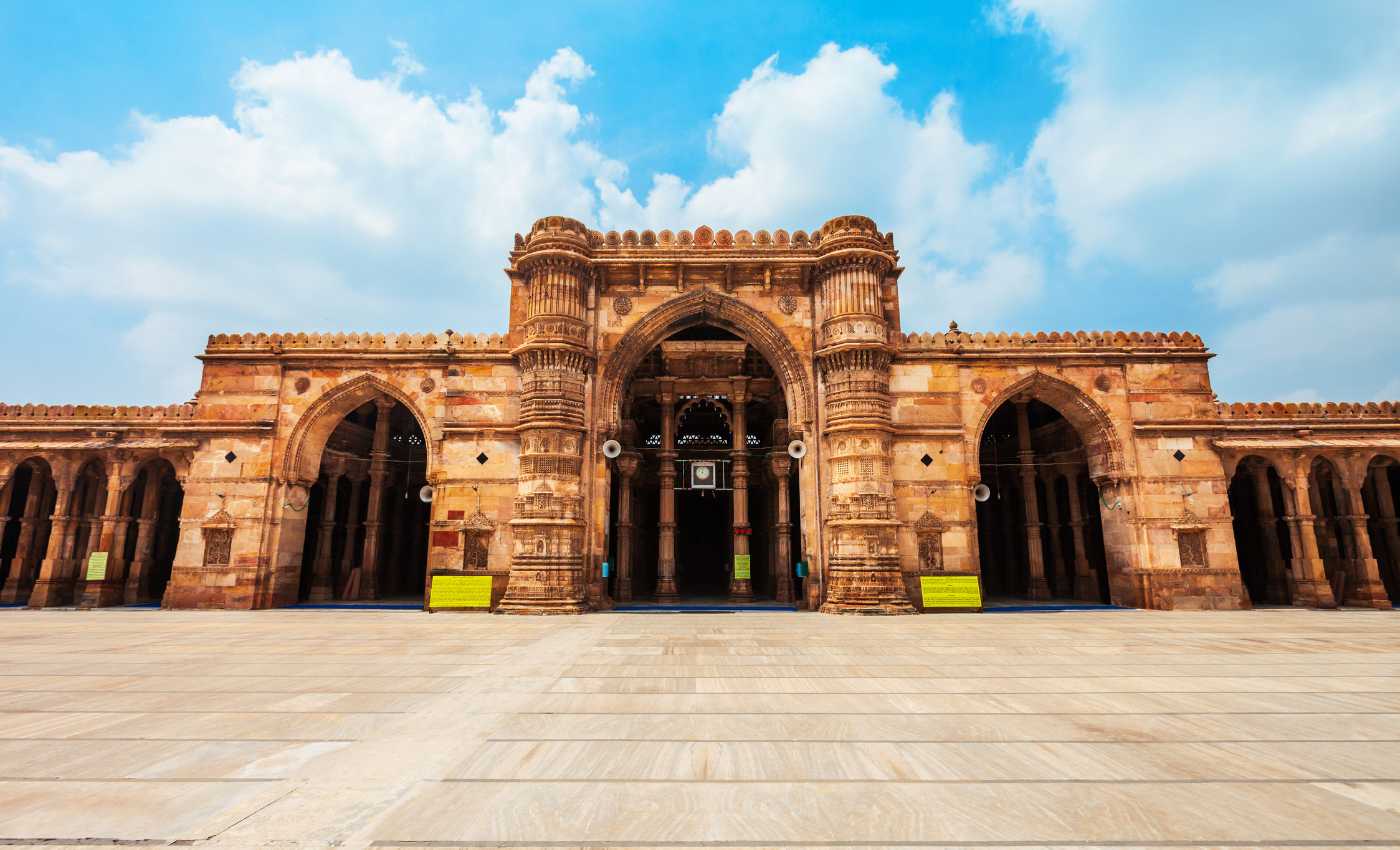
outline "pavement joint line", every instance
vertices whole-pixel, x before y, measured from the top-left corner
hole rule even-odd
[[[1306,778],[1232,778],[1186,779],[1150,778],[1106,778],[1096,779],[1074,778],[929,778],[829,778],[807,779],[779,778],[676,778],[670,777],[598,778],[548,777],[447,777],[424,782],[446,784],[671,784],[694,785],[775,785],[794,786],[815,785],[874,784],[883,786],[902,785],[1106,785],[1314,785],[1320,783],[1352,783],[1397,784],[1400,778],[1310,777]]]
[[[787,744],[895,744],[908,745],[931,744],[977,745],[1074,744],[1123,746],[1169,746],[1186,744],[1400,744],[1400,739],[1297,739],[1207,739],[1175,738],[1170,741],[1109,740],[1101,739],[873,739],[829,738],[550,738],[530,737],[514,738],[495,737],[484,739],[489,743],[615,743],[640,744],[662,743],[697,744],[719,744],[723,743],[746,744],[772,743]]]
[[[476,841],[376,840],[369,846],[383,848],[604,848],[608,850],[628,850],[632,848],[673,848],[681,850],[717,847],[744,848],[796,847],[805,848],[906,848],[949,848],[984,847],[991,848],[1024,847],[1051,850],[1058,848],[1206,848],[1360,848],[1400,848],[1400,841],[1377,839],[1341,839],[1337,840],[1183,841],[1141,840],[1095,840],[1073,841],[1003,840],[917,841],[886,840],[864,841],[802,841],[780,840],[748,841],[596,841],[592,840]]]

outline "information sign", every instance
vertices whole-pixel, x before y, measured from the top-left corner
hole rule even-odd
[[[751,579],[751,554],[734,554],[734,579]]]
[[[920,583],[924,608],[982,608],[979,580],[977,575],[951,575],[935,576],[920,576]]]
[[[492,577],[488,575],[435,575],[431,578],[429,608],[435,609],[448,608],[489,608],[491,601]]]
[[[105,552],[95,552],[90,555],[87,566],[86,580],[92,582],[105,580],[108,562],[109,553]]]

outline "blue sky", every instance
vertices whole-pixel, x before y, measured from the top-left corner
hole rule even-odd
[[[928,4],[495,4],[444,10],[433,4],[0,3],[0,285],[12,351],[32,352],[25,366],[0,375],[0,400],[146,403],[186,400],[195,389],[202,336],[216,330],[499,330],[504,322],[504,259],[511,235],[539,215],[564,211],[600,227],[815,227],[832,214],[866,211],[894,232],[908,270],[902,280],[905,329],[1084,329],[1197,330],[1219,354],[1212,367],[1223,400],[1399,397],[1400,292],[1400,6],[1391,3],[1145,4],[1021,0]]]

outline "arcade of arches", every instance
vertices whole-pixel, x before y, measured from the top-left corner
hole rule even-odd
[[[894,237],[863,216],[846,214],[809,231],[712,229],[600,232],[565,216],[546,216],[512,241],[501,291],[510,300],[502,333],[213,334],[203,350],[200,386],[190,402],[160,407],[0,403],[0,604],[39,606],[149,604],[178,608],[245,608],[399,600],[432,608],[423,591],[436,575],[489,576],[490,609],[504,614],[583,613],[617,606],[695,601],[854,613],[909,614],[921,610],[921,579],[931,575],[978,575],[988,601],[1220,609],[1268,605],[1389,607],[1399,593],[1400,403],[1223,403],[1213,394],[1206,343],[1190,332],[968,333],[944,318],[901,312],[902,265]]]

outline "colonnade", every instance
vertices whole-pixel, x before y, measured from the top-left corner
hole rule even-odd
[[[1396,527],[1395,498],[1388,468],[1395,463],[1389,458],[1370,459],[1360,454],[1328,455],[1301,453],[1251,455],[1237,461],[1233,479],[1240,488],[1248,481],[1249,499],[1237,498],[1231,508],[1236,511],[1236,547],[1243,567],[1258,567],[1265,576],[1263,598],[1253,602],[1288,603],[1311,607],[1335,607],[1339,604],[1381,608],[1392,607],[1371,533],[1378,532],[1388,570],[1394,570],[1400,547],[1400,531]],[[1241,516],[1241,507],[1249,507],[1253,516]],[[1400,576],[1392,576],[1391,588],[1400,584]],[[1259,541],[1259,546],[1249,546],[1252,537]],[[1283,508],[1282,524],[1276,508]],[[1263,563],[1251,564],[1245,559],[1256,559]]]
[[[168,578],[169,562],[173,559],[182,491],[169,462],[118,454],[102,457],[56,454],[26,459],[0,485],[0,561],[5,579],[0,587],[0,603],[44,607],[77,604],[88,608],[149,601],[164,592],[153,580],[158,572]],[[88,566],[94,553],[106,553],[105,562],[89,575]]]

